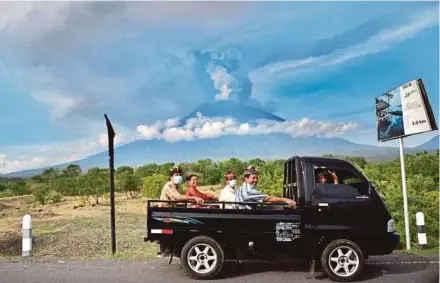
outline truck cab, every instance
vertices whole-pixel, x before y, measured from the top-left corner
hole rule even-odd
[[[187,202],[175,202],[169,207],[157,207],[153,204],[162,201],[148,200],[147,241],[158,241],[169,246],[173,254],[181,258],[183,269],[192,277],[198,279],[212,279],[221,271],[225,259],[235,259],[242,260],[248,258],[275,259],[282,255],[307,260],[313,263],[317,260],[329,277],[337,281],[346,282],[355,280],[362,271],[364,260],[371,255],[383,255],[391,253],[399,244],[399,236],[395,230],[394,221],[380,196],[366,176],[352,164],[344,160],[333,158],[295,156],[285,161],[282,193],[284,197],[295,200],[297,204],[296,208],[287,207],[283,204],[265,203],[245,203],[252,209],[226,209],[224,202],[206,202],[207,207],[189,208]]]
[[[384,202],[372,184],[359,168],[342,159],[318,157],[294,157],[285,161],[285,176],[283,193],[285,197],[296,199],[298,203],[298,207],[304,209],[303,220],[306,230],[311,230],[322,238],[332,239],[350,236],[362,245],[365,252],[363,256],[388,254],[394,250],[399,240],[399,236],[395,232],[395,224]],[[327,175],[327,182],[321,183],[318,177],[321,173]],[[337,176],[337,182],[331,178],[331,173]]]

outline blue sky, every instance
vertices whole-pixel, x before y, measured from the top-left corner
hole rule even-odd
[[[439,4],[435,2],[280,2],[276,3],[254,2],[169,3],[85,2],[22,3],[2,2],[0,8],[0,173],[74,160],[105,149],[103,113],[109,114],[123,142],[139,138],[139,125],[152,125],[155,121],[185,116],[203,103],[223,99],[229,99],[256,106],[291,121],[299,121],[305,118],[331,125],[356,123],[357,127],[350,127],[339,136],[354,142],[376,145],[397,145],[393,142],[378,144],[375,128],[374,97],[409,80],[423,77],[437,121],[439,108]],[[439,133],[435,132],[406,138],[406,145],[418,145]]]

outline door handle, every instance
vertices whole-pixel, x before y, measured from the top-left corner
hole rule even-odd
[[[357,196],[354,198],[359,199],[369,199],[369,197],[364,195],[360,196]]]
[[[318,203],[318,208],[319,206],[318,211],[321,212],[322,210],[323,209],[329,209],[329,207],[328,203]]]

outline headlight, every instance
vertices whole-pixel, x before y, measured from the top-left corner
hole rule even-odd
[[[395,222],[394,219],[390,219],[387,224],[387,232],[395,232],[396,230]]]

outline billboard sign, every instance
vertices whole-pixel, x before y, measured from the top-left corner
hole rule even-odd
[[[385,141],[407,136],[436,130],[438,129],[435,120],[422,79],[417,79],[409,82],[389,91],[382,95],[375,98],[376,106],[377,127],[378,141]]]

